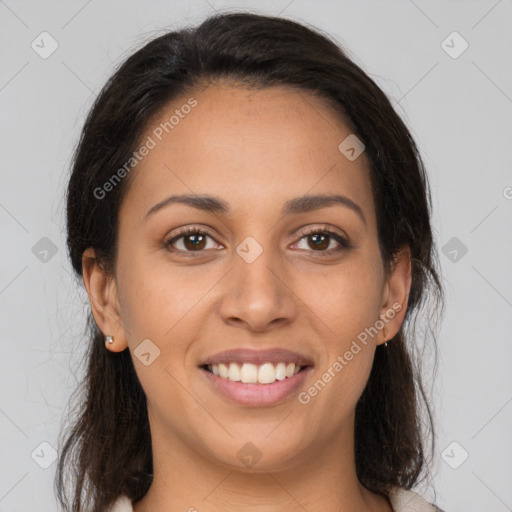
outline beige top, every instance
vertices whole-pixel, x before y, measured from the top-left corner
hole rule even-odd
[[[414,491],[396,487],[389,493],[389,499],[394,512],[443,512],[442,510],[429,503],[422,497]],[[124,495],[119,497],[109,512],[133,512],[132,502]]]

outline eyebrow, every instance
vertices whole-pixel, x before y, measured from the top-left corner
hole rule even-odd
[[[281,212],[282,216],[304,213],[319,209],[336,205],[340,205],[350,209],[356,213],[361,219],[366,226],[367,222],[362,209],[357,203],[343,195],[329,194],[318,194],[314,195],[306,195],[288,200],[284,205]],[[159,211],[173,204],[184,204],[188,206],[199,210],[226,215],[230,213],[230,208],[227,202],[217,197],[205,195],[172,195],[151,207],[144,216],[143,220],[145,220]]]

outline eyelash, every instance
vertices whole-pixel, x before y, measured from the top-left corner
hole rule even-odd
[[[299,241],[311,235],[320,234],[326,235],[338,242],[340,246],[334,249],[316,251],[310,250],[322,257],[330,256],[351,248],[352,246],[348,239],[344,236],[325,228],[312,228],[301,234]],[[164,247],[174,252],[194,254],[196,252],[204,252],[204,250],[196,251],[186,251],[179,249],[172,248],[172,244],[182,238],[192,234],[207,236],[215,240],[208,232],[196,227],[187,227],[182,230],[175,236],[164,242]]]

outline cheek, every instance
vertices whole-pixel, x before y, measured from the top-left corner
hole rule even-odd
[[[308,276],[302,280],[300,295],[312,313],[314,318],[323,323],[328,337],[336,348],[342,350],[345,344],[358,335],[361,331],[374,325],[379,316],[382,297],[382,274],[378,266],[370,262],[365,263],[362,257],[346,265],[341,265],[333,268],[328,274]]]
[[[332,413],[332,424],[333,428],[346,420],[348,416],[354,412],[358,401],[367,383],[372,367],[374,356],[374,350],[372,346],[368,345],[359,344],[359,349],[347,351],[343,353],[338,361],[339,365],[331,365],[328,372],[323,372],[322,381],[326,379],[326,373],[328,373],[331,380],[326,384],[331,387],[325,394],[324,403],[324,407]],[[346,353],[352,354],[349,361]],[[356,354],[355,352],[360,349]]]
[[[180,382],[184,382],[187,377],[187,350],[197,337],[201,324],[198,317],[205,314],[198,305],[201,299],[212,285],[207,279],[193,281],[193,286],[179,270],[171,272],[169,267],[142,264],[141,260],[134,258],[125,268],[128,272],[122,273],[119,265],[122,287],[122,317],[134,366],[149,403],[154,409],[165,403],[163,413],[167,408],[181,410],[187,402],[182,392]],[[148,352],[150,356],[144,357]]]
[[[373,346],[369,344],[365,345],[361,343],[353,344],[350,338],[342,342],[332,343],[327,363],[318,368],[317,372],[309,387],[298,397],[304,413],[307,417],[308,428],[313,432],[321,430],[325,438],[339,436],[340,425],[349,424],[351,416],[355,413],[355,409],[368,380],[373,362],[374,352]]]
[[[153,261],[145,263],[143,258],[134,258],[130,261],[126,261],[124,268],[120,263],[119,267],[122,313],[123,322],[128,332],[129,341],[135,342],[140,339],[148,338],[153,339],[160,345],[175,337],[174,333],[185,325],[190,329],[190,322],[194,315],[190,314],[211,287],[214,281],[203,274],[203,279],[187,275],[178,268],[174,269],[168,264],[155,265]]]
[[[366,260],[362,254],[346,265],[333,270],[327,278],[313,278],[303,287],[310,290],[306,296],[308,309],[314,313],[311,317],[316,323],[316,331],[322,333],[322,357],[314,389],[310,388],[311,396],[316,396],[317,406],[325,407],[333,412],[333,425],[354,408],[366,384],[372,367],[375,350],[375,324],[379,317],[382,294],[382,273],[379,261]]]

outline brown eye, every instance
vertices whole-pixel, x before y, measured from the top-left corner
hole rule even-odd
[[[314,233],[316,234],[308,235],[308,238],[313,242],[310,245],[311,248],[323,250],[327,249],[330,244],[330,239],[329,235],[327,235],[319,233]]]
[[[323,229],[313,229],[303,234],[299,242],[299,245],[302,240],[307,239],[308,248],[310,248],[320,256],[326,256],[334,254],[350,248],[351,246],[347,238],[339,234],[329,230]],[[329,248],[333,242],[339,247]]]
[[[307,247],[304,249],[317,253],[318,256],[328,256],[350,248],[351,246],[347,238],[339,234],[329,230],[323,229],[313,229],[300,236],[299,244],[305,239],[307,239]],[[164,243],[165,247],[174,252],[189,253],[200,253],[207,249],[215,248],[215,240],[207,232],[197,228],[187,228],[180,233]],[[208,238],[214,242],[213,246],[208,247]]]
[[[199,250],[204,248],[205,244],[206,236],[201,234],[192,234],[183,236],[184,246],[189,250]]]
[[[202,252],[203,250],[208,248],[207,243],[208,239],[214,240],[207,232],[196,228],[188,228],[166,242],[164,246],[169,247],[178,252]]]

